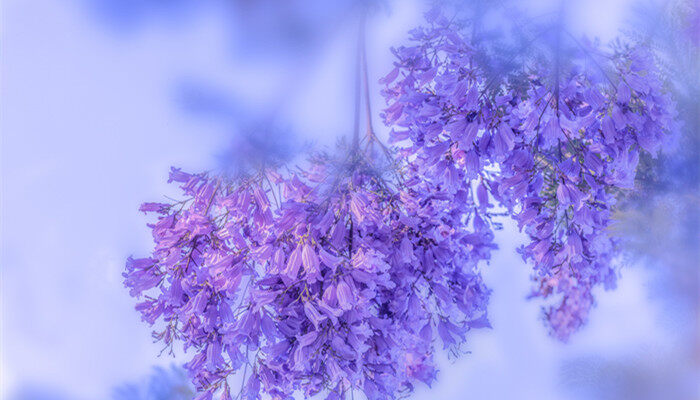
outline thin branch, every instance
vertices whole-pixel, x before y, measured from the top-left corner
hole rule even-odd
[[[377,143],[389,161],[393,160],[390,150],[379,140],[374,131],[372,121],[372,112],[370,98],[367,54],[366,45],[366,20],[364,12],[361,17],[360,28],[360,35],[359,42],[361,54],[361,66],[364,83],[364,95],[366,119],[366,130],[367,146]]]
[[[366,30],[365,15],[363,14],[361,18],[360,41],[362,68],[362,72],[364,80],[364,95],[365,99],[366,127],[367,131],[366,133],[368,140],[373,140],[376,138],[372,124],[372,115],[370,99],[369,83],[367,63],[366,38],[365,31]]]
[[[356,56],[355,83],[354,93],[355,97],[354,102],[354,124],[352,146],[353,152],[357,152],[359,148],[359,136],[360,104],[361,100],[360,87],[361,83],[362,43],[364,35],[364,13],[361,18],[358,30],[358,36]]]

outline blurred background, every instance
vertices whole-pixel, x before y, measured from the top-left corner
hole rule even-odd
[[[184,357],[161,355],[122,284],[121,274],[126,256],[147,254],[152,244],[145,217],[136,210],[142,201],[158,201],[174,190],[165,183],[171,164],[190,171],[246,168],[257,159],[271,156],[292,159],[310,147],[329,146],[352,131],[353,77],[357,0],[2,0],[0,127],[2,152],[0,400],[189,400],[193,393],[179,365]],[[515,251],[525,239],[509,221],[497,235],[499,248],[483,275],[493,293],[489,312],[494,330],[472,333],[468,355],[456,361],[444,360],[434,388],[419,387],[412,399],[463,399],[700,399],[699,188],[700,14],[696,0],[571,0],[561,14],[556,1],[451,1],[476,19],[495,13],[498,29],[524,26],[561,17],[569,32],[608,41],[618,36],[652,43],[678,101],[684,133],[676,152],[645,162],[637,183],[639,191],[624,200],[615,230],[625,241],[622,276],[618,290],[597,293],[597,305],[588,324],[565,345],[550,338],[540,321],[539,303],[525,301],[530,290],[529,271]],[[407,31],[422,23],[422,14],[431,5],[421,0],[374,1],[368,25],[369,70],[375,119],[384,105],[377,80],[393,68],[390,48],[407,42]]]

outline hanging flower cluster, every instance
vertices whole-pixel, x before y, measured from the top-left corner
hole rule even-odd
[[[479,273],[480,263],[490,258],[498,207],[513,218],[531,239],[520,252],[534,266],[535,296],[555,300],[543,312],[553,335],[564,340],[584,323],[594,302],[592,291],[596,286],[614,287],[617,274],[613,266],[616,242],[608,233],[618,194],[632,187],[640,153],[655,154],[671,135],[675,111],[644,48],[617,46],[609,51],[581,44],[564,65],[535,58],[518,73],[497,82],[480,68],[477,53],[460,31],[437,11],[428,12],[429,27],[412,30],[413,45],[395,49],[396,66],[383,80],[388,106],[382,117],[392,129],[393,152],[379,143],[372,130],[369,109],[367,137],[360,144],[357,127],[352,147],[341,147],[335,155],[314,154],[301,169],[269,168],[235,179],[222,174],[191,174],[172,168],[169,181],[178,183],[183,193],[182,202],[142,204],[141,210],[158,218],[151,226],[155,245],[150,258],[128,259],[124,279],[145,321],[155,327],[154,337],[170,348],[180,342],[191,357],[186,365],[200,394],[198,399],[291,399],[296,393],[342,400],[358,390],[369,399],[394,399],[411,391],[418,380],[430,385],[437,375],[433,355],[442,348],[457,356],[470,329],[489,327],[486,311],[489,294]],[[230,377],[242,380],[240,389],[232,389]]]
[[[300,390],[306,397],[325,392],[329,399],[342,399],[357,389],[370,399],[394,398],[412,389],[416,380],[431,385],[436,373],[432,358],[438,344],[457,355],[469,329],[489,327],[486,310],[489,293],[478,272],[478,262],[489,258],[493,245],[486,202],[477,202],[472,189],[423,180],[414,165],[396,165],[389,152],[375,154],[376,137],[370,132],[365,146],[341,150],[339,158],[320,154],[311,157],[306,168],[295,172],[270,169],[242,180],[172,170],[170,180],[179,183],[186,199],[173,204],[145,203],[140,210],[158,214],[158,221],[151,226],[156,247],[151,258],[128,260],[125,281],[133,296],[145,298],[137,307],[147,322],[165,326],[153,335],[170,347],[177,339],[196,352],[186,366],[205,400],[219,393],[222,399],[231,399],[230,375],[242,371],[242,397],[255,400],[265,393],[275,399],[287,399]],[[388,157],[389,167],[377,158]]]
[[[632,189],[640,152],[654,154],[673,137],[675,110],[672,102],[664,90],[650,54],[642,47],[617,46],[608,50],[577,43],[562,66],[559,60],[536,60],[499,82],[489,79],[479,66],[477,53],[459,29],[438,11],[434,10],[427,14],[429,26],[411,31],[412,45],[395,49],[396,67],[383,79],[388,106],[383,115],[386,123],[393,126],[392,140],[405,150],[401,153],[427,180],[440,181],[443,187],[468,188],[476,186],[481,203],[487,204],[489,196],[499,202],[530,237],[530,242],[521,249],[522,257],[533,264],[536,287],[532,296],[557,298],[557,303],[546,307],[543,314],[554,337],[565,340],[585,322],[594,301],[591,291],[596,286],[614,287],[617,278],[613,263],[616,244],[608,232],[616,200],[622,190]]]

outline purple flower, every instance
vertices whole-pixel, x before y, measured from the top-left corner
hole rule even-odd
[[[473,40],[435,9],[427,16],[428,26],[413,31],[411,45],[395,49],[396,61],[391,80],[383,92],[389,105],[383,119],[392,127],[400,126],[405,142],[397,153],[404,159],[428,197],[453,196],[452,214],[469,216],[462,220],[453,220],[452,228],[463,224],[477,228],[478,240],[488,248],[489,228],[493,220],[487,207],[492,199],[502,205],[531,239],[520,251],[536,270],[534,297],[547,297],[555,294],[563,298],[560,306],[547,310],[547,321],[554,335],[563,339],[584,323],[593,304],[590,292],[597,285],[611,286],[616,274],[612,264],[617,242],[608,234],[617,197],[623,190],[632,188],[641,150],[653,154],[673,137],[675,110],[645,45],[592,49],[607,56],[600,67],[615,74],[606,80],[589,67],[591,50],[577,47],[567,49],[568,72],[552,82],[554,63],[529,62],[495,83],[484,78],[487,74],[477,50],[463,44]],[[446,322],[438,326],[438,332],[446,343],[452,343],[453,335]],[[424,79],[424,71],[436,72],[432,80]],[[437,125],[445,128],[437,133],[432,127]]]

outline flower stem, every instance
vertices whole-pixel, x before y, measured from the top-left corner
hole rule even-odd
[[[352,152],[357,152],[359,148],[359,129],[361,94],[361,80],[362,38],[364,35],[364,13],[360,21],[358,29],[358,37],[356,57],[355,80],[355,84],[354,93],[355,97],[354,102],[354,123],[352,147]]]
[[[360,41],[362,65],[362,71],[364,83],[365,110],[366,116],[366,127],[367,131],[366,133],[368,141],[376,139],[372,124],[372,115],[370,98],[369,83],[367,63],[366,38],[366,26],[364,12],[361,18]]]

